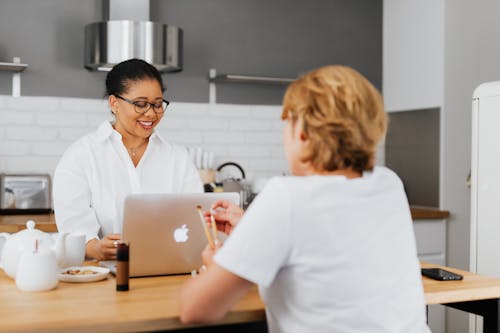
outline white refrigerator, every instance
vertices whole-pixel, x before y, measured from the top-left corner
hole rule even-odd
[[[471,166],[471,218],[470,241],[470,270],[485,275],[500,277],[500,81],[481,84],[476,88],[473,95],[472,110],[472,144],[471,149],[472,153]],[[482,332],[481,317],[471,316],[470,325],[470,332]]]

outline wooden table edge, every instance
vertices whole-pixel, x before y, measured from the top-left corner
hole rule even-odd
[[[455,281],[438,281],[422,276],[422,280],[425,300],[427,305],[473,301],[489,299],[496,299],[500,298],[500,278],[492,277],[479,274],[450,267],[440,265],[421,262],[421,268],[429,268],[433,267],[440,268],[459,274],[463,276],[463,280]]]

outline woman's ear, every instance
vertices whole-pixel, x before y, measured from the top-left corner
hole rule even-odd
[[[309,139],[308,138],[303,128],[303,122],[302,118],[298,118],[295,124],[295,129],[294,129],[296,132],[300,141],[304,143],[305,142]]]
[[[109,95],[108,100],[109,105],[112,113],[115,114],[117,110],[117,106],[118,100],[114,95]]]

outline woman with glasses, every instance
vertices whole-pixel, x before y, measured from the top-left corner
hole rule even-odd
[[[156,68],[144,61],[136,59],[131,59],[115,65],[106,78],[106,88],[109,106],[115,120],[102,123],[96,131],[88,134],[71,145],[63,155],[55,171],[53,190],[55,217],[59,232],[71,232],[86,234],[86,256],[100,260],[116,259],[116,243],[121,238],[123,206],[125,197],[131,193],[163,193],[202,192],[202,183],[186,149],[164,140],[155,130],[167,110],[169,102],[163,98],[164,87],[161,75]]]

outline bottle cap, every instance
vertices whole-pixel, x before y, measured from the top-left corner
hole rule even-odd
[[[127,243],[123,242],[119,242],[117,245],[117,261],[129,261],[129,246]]]

